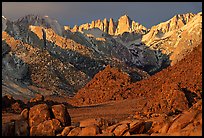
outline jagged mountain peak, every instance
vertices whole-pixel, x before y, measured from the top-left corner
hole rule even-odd
[[[149,32],[143,36],[142,41],[144,42],[148,42],[145,44],[149,44],[154,41],[154,40],[163,36],[167,33],[169,33],[173,31],[178,30],[182,27],[184,26],[193,19],[196,15],[197,14],[190,13],[187,13],[183,14],[178,14],[174,16],[170,19],[164,22],[162,22],[154,26],[152,26]]]
[[[64,28],[70,29],[72,32],[78,32],[76,31],[83,32],[83,30],[86,30],[94,28],[98,28],[104,32],[109,34],[110,35],[121,35],[125,32],[134,33],[138,33],[143,34],[147,32],[147,28],[140,24],[132,20],[131,19],[127,14],[123,14],[125,15],[120,16],[118,20],[116,22],[112,19],[114,18],[109,18],[109,20],[107,20],[107,18],[102,19],[104,20],[99,19],[94,21],[91,21],[91,23],[86,23],[81,25],[77,27],[77,25],[76,25],[71,29],[70,28],[65,26]]]
[[[45,16],[30,14],[27,15],[18,19],[15,23],[19,25],[20,26],[27,26],[31,25],[36,26],[41,26],[47,28],[52,28],[58,35],[62,36],[62,35],[64,28],[56,21],[58,20],[53,19],[46,15]]]
[[[188,13],[184,14],[178,14],[174,16],[170,19],[155,26],[152,27],[156,27],[154,28],[159,27],[158,29],[162,31],[164,33],[180,28],[190,21],[190,19],[196,15],[196,14],[191,13]]]
[[[192,16],[196,15],[194,14],[190,12],[191,13],[178,14],[173,17],[179,18],[191,16]]]
[[[130,20],[130,17],[126,14],[121,15],[119,18],[129,18]]]
[[[56,22],[53,20],[49,21],[50,17],[31,15],[27,15],[17,22],[13,22],[10,24],[6,20],[4,26],[2,20],[2,28],[10,27],[12,29],[6,29],[2,34],[2,40],[12,47],[12,52],[20,57],[26,63],[31,64],[32,81],[41,87],[50,90],[49,94],[55,92],[60,93],[70,93],[75,92],[86,83],[98,72],[103,69],[106,65],[110,64],[111,66],[121,68],[131,76],[135,80],[140,80],[143,75],[141,75],[143,71],[152,74],[168,66],[173,62],[175,63],[184,57],[183,54],[188,53],[183,50],[190,50],[203,39],[201,33],[202,28],[200,18],[201,12],[198,16],[198,22],[195,17],[189,21],[182,29],[177,29],[170,35],[161,38],[151,39],[153,46],[140,42],[144,34],[137,34],[133,31],[145,30],[142,25],[134,21],[130,21],[127,15],[121,16],[124,17],[124,22],[120,21],[118,24],[111,19],[109,20],[105,19],[101,19],[87,23],[82,26],[75,26],[76,31],[80,30],[84,33],[71,33],[70,31],[64,32],[64,36],[59,36],[55,30],[55,26],[51,26]],[[47,22],[51,28],[44,28]],[[106,30],[110,35],[111,31],[113,36],[105,34]],[[179,18],[183,18],[183,16],[174,16]],[[88,30],[81,30],[88,27]],[[116,31],[119,35],[116,37]],[[120,33],[124,33],[121,36]]]
[[[180,20],[185,24],[193,17],[196,15],[192,13],[187,13],[185,14],[179,14],[175,15],[172,19],[169,20],[172,21],[179,22]]]
[[[30,14],[28,14],[24,16],[19,18],[18,20],[17,18],[17,22],[19,22],[27,20],[28,21],[36,19],[37,20],[43,17],[39,15]]]
[[[125,15],[120,16],[118,20],[123,19],[131,20],[131,19],[127,14],[123,14]]]
[[[202,12],[200,12],[198,13],[196,14],[202,16]]]

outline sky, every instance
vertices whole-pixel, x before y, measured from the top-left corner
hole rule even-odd
[[[91,23],[92,19],[93,20],[108,18],[106,19],[113,18],[115,22],[122,15],[126,14],[133,20],[139,23],[148,28],[161,22],[167,21],[175,15],[180,14],[191,12],[192,13],[197,13],[202,11],[202,2],[2,2],[2,15],[11,20],[16,20],[19,18],[29,14],[32,14],[44,16],[46,15],[53,19],[57,20],[61,25],[70,25],[72,28],[75,24],[80,25],[84,23]]]

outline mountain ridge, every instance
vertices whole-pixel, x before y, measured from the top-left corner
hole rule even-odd
[[[79,25],[74,25],[74,27],[72,28],[69,26],[64,26],[65,30],[71,30],[73,32],[78,32],[76,31],[83,32],[83,30],[86,30],[94,28],[98,28],[104,32],[109,34],[112,35],[120,35],[125,32],[129,32],[130,33],[132,32],[139,33],[143,34],[147,32],[147,28],[137,22],[134,21],[130,19],[131,18],[127,15],[122,15],[124,16],[118,17],[120,18],[116,21],[113,20],[113,18],[110,18],[108,21],[107,18],[105,18],[103,20],[99,19],[94,21],[91,21],[91,23],[87,23]]]
[[[183,15],[176,15],[172,18],[153,27],[146,32],[146,28],[130,19],[127,15],[121,16],[116,23],[111,19],[109,23],[107,19],[92,21],[91,25],[85,24],[80,27],[73,30],[69,27],[61,26],[57,21],[52,19],[47,16],[41,17],[34,15],[28,15],[15,21],[10,21],[2,15],[2,135],[24,135],[28,136],[37,135],[49,136],[91,135],[104,136],[108,135],[113,136],[165,136],[169,135],[188,136],[202,135],[202,12],[194,15],[190,13]]]
[[[161,70],[167,67],[172,63],[174,64],[185,56],[179,56],[184,53],[188,54],[200,41],[202,34],[196,35],[199,37],[193,37],[195,33],[200,33],[202,29],[201,26],[202,12],[194,16],[195,16],[195,20],[187,22],[183,27],[184,32],[176,34],[171,32],[178,31],[177,29],[166,33],[169,36],[162,36],[156,40],[157,44],[149,45],[142,42],[142,38],[150,32],[149,30],[145,35],[143,32],[137,33],[137,24],[140,32],[142,27],[141,25],[136,23],[136,27],[131,31],[131,25],[135,23],[126,15],[120,17],[118,25],[111,29],[104,27],[104,31],[99,28],[94,28],[86,30],[82,32],[67,30],[57,22],[48,17],[41,17],[34,15],[28,15],[15,21],[10,21],[2,16],[2,40],[5,44],[1,45],[5,48],[4,54],[11,53],[30,65],[32,71],[31,78],[34,82],[38,81],[38,87],[43,87],[52,91],[51,93],[75,93],[94,77],[95,74],[104,69],[107,65],[111,65],[111,67],[117,67],[128,73],[133,81],[137,81],[146,78],[145,76],[152,75]],[[108,20],[106,18],[103,20],[97,20],[92,22],[92,27],[96,25],[100,27],[102,23],[108,24]],[[59,67],[49,68],[48,67],[57,61],[60,62]],[[82,74],[84,81],[80,82],[76,79],[79,78],[78,74]],[[164,50],[168,51],[171,47],[173,50],[175,49],[175,54],[162,51]],[[108,30],[110,30],[115,33],[120,35],[111,35],[107,34]],[[45,67],[41,66],[37,59],[44,61]],[[180,15],[175,15],[173,19],[182,18]],[[43,81],[42,86],[37,78],[41,78]],[[6,44],[12,49],[8,52]],[[8,59],[3,58],[4,61],[7,65]],[[190,39],[191,43],[185,41],[186,39]],[[185,39],[176,39],[181,36]],[[175,43],[179,44],[173,49]],[[31,60],[26,55],[32,56]],[[49,75],[49,81],[45,81]],[[193,16],[191,13],[189,13],[189,17]],[[66,86],[66,90],[61,89]],[[152,38],[153,42],[155,41],[153,36]],[[68,68],[70,72],[66,72]],[[162,43],[161,46],[157,43]]]

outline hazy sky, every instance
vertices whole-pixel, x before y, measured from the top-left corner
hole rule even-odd
[[[116,21],[121,15],[127,14],[131,19],[136,21],[148,28],[161,22],[167,20],[171,18],[175,15],[190,12],[197,13],[202,11],[202,2],[2,2],[2,15],[11,20],[15,20],[28,14],[44,15],[48,15],[50,18],[55,19],[62,25],[68,25],[72,26],[76,24],[78,25],[89,22],[89,24],[92,20],[103,19],[106,17],[107,19],[112,18]]]

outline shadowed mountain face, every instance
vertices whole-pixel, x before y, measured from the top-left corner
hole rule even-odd
[[[148,30],[143,26],[136,22],[131,20],[127,15],[121,16],[117,23],[111,19],[108,21],[107,19],[95,21],[91,23],[72,28],[60,25],[57,21],[47,17],[42,17],[33,15],[29,15],[12,22],[2,16],[2,68],[3,94],[8,93],[17,96],[23,95],[26,97],[32,97],[34,93],[41,93],[45,95],[66,95],[73,96],[77,91],[83,87],[100,71],[104,69],[108,65],[117,68],[128,75],[131,82],[139,81],[173,64],[180,60],[191,51],[200,41],[202,36],[201,32],[202,12],[196,15],[188,14],[174,17],[168,22],[176,22],[171,24],[169,28],[164,29],[167,23],[160,23],[164,25],[159,25]],[[191,41],[186,41],[187,38]]]
[[[130,82],[130,79],[127,74],[125,74],[118,70],[114,68],[108,67],[102,71],[95,75],[95,77],[83,88],[76,94],[72,100],[72,104],[79,105],[83,105],[96,104],[111,101],[115,101],[129,99],[146,99],[146,103],[144,107],[143,106],[143,111],[150,112],[163,112],[167,114],[175,113],[177,111],[182,111],[187,109],[191,107],[195,103],[202,98],[202,44],[193,49],[193,51],[186,56],[180,61],[173,66],[170,66],[156,74],[143,80],[133,83]]]

